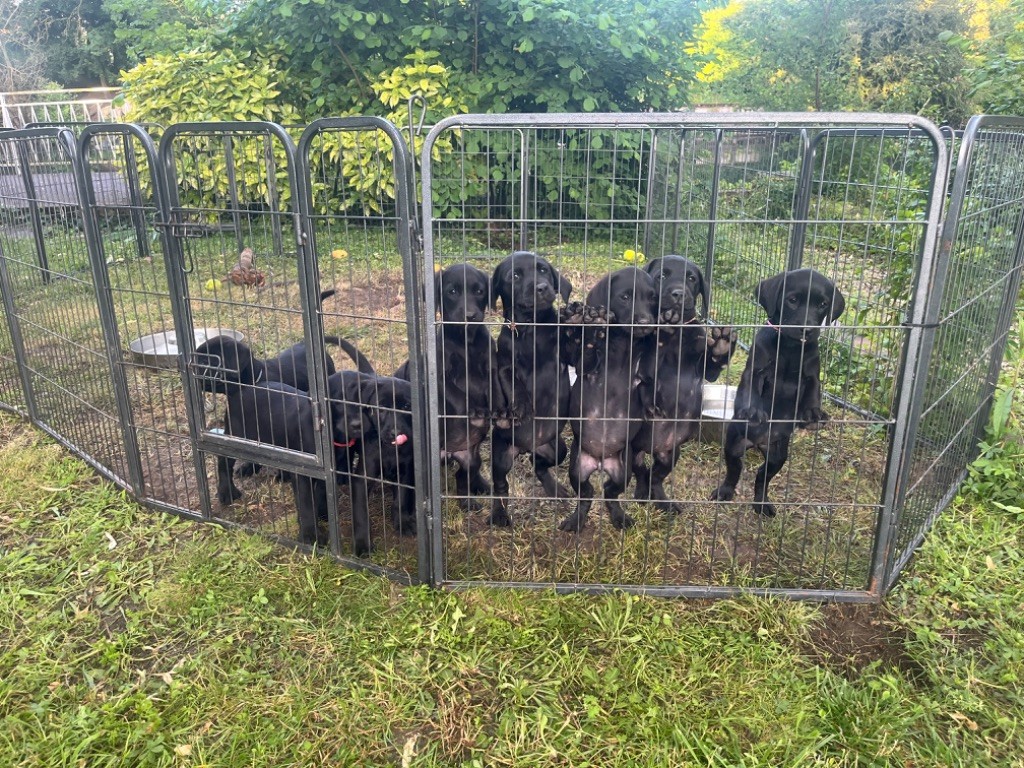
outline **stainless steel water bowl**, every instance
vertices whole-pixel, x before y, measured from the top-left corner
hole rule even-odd
[[[731,385],[706,383],[703,388],[703,403],[700,434],[700,439],[709,442],[723,442],[726,427],[733,416],[736,387]]]
[[[129,350],[134,361],[143,365],[151,367],[173,369],[177,367],[176,362],[179,352],[174,329],[141,337],[130,342]],[[198,346],[207,340],[221,335],[230,337],[240,342],[245,338],[243,333],[232,329],[214,327],[194,329],[195,344]]]

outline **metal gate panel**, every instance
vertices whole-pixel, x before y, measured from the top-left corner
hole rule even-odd
[[[105,326],[100,309],[89,238],[91,234],[79,197],[79,155],[72,132],[54,127],[0,133],[5,158],[17,161],[17,172],[4,177],[3,207],[6,220],[2,235],[4,268],[1,275],[15,354],[22,361],[27,410],[33,421],[98,468],[103,474],[126,487],[131,487],[131,473],[121,420],[119,390],[110,365]]]
[[[949,262],[946,276],[933,289],[938,304],[934,342],[921,393],[916,441],[908,458],[905,495],[895,527],[887,584],[891,586],[941,511],[954,496],[983,437],[1024,270],[1024,119],[977,116],[970,121],[963,137],[949,207],[940,242],[940,256]]]
[[[137,125],[94,124],[84,128],[79,138],[85,181],[83,187],[88,215],[96,235],[102,284],[112,311],[109,331],[114,346],[113,361],[125,391],[124,418],[136,464],[135,493],[142,502],[178,513],[201,516],[203,509],[187,414],[185,392],[177,354],[172,305],[173,265],[166,259],[158,226],[161,188],[155,177],[156,146],[149,134]]]
[[[415,493],[417,536],[401,535],[388,520],[390,485],[369,497],[371,554],[355,558],[350,485],[347,480],[339,491],[338,537],[341,555],[359,565],[384,571],[401,580],[428,580],[427,538],[431,518],[426,503],[431,472],[437,472],[428,449],[429,431],[422,398],[427,377],[421,350],[424,285],[432,284],[415,255],[418,250],[412,215],[412,163],[406,143],[394,125],[374,116],[318,119],[306,128],[298,142],[297,160],[303,188],[303,238],[321,288],[335,292],[322,303],[322,329],[329,336],[341,336],[355,345],[380,375],[389,376],[408,360],[411,380],[412,448],[415,459],[415,482],[404,487]],[[355,370],[356,364],[333,345],[329,353],[339,369]],[[381,452],[400,450],[382,443]],[[340,406],[340,400],[330,400],[327,407]]]
[[[160,140],[158,159],[166,204],[160,226],[165,228],[177,346],[185,371],[186,407],[195,450],[199,451],[200,496],[204,512],[221,521],[243,525],[294,542],[298,539],[296,508],[290,483],[273,482],[274,469],[325,482],[330,470],[329,436],[324,430],[325,360],[319,322],[319,288],[313,262],[305,257],[299,213],[294,141],[284,129],[270,122],[224,123],[183,123],[167,127]],[[259,358],[266,359],[297,343],[304,343],[310,388],[306,395],[295,395],[309,402],[317,434],[315,451],[307,452],[225,434],[225,398],[205,390],[198,373],[205,369],[214,376],[231,375],[232,363],[220,355],[197,356],[196,349],[206,340],[226,335],[242,341]],[[220,461],[217,457],[237,459],[236,471],[245,463],[253,475],[235,480],[244,497],[234,503],[219,501],[215,492]]]
[[[880,328],[853,309],[822,336],[836,347],[855,347],[868,332],[893,336],[896,357],[919,365],[924,355],[923,301],[913,302],[937,271],[933,255],[946,161],[938,128],[916,117],[888,115],[652,115],[459,115],[433,128],[422,151],[425,261],[427,270],[468,262],[489,271],[514,248],[534,249],[572,279],[578,301],[604,272],[678,250],[711,272],[713,323],[735,327],[745,347],[764,318],[752,295],[759,281],[803,262],[826,273],[858,299],[868,286],[848,279],[870,268],[865,257],[825,242],[835,211],[823,212],[820,199],[840,200],[856,192],[859,181],[844,164],[828,166],[810,150],[813,137],[831,130],[921,131],[930,147],[922,179],[906,181],[926,203],[911,221],[863,203],[856,216],[892,237],[907,230],[912,276],[900,306],[905,316]],[[689,443],[666,488],[682,510],[674,519],[642,504],[630,505],[638,527],[620,533],[597,510],[579,536],[555,530],[566,503],[545,496],[527,473],[513,484],[511,503],[518,509],[512,532],[488,526],[484,514],[461,511],[442,480],[433,503],[442,516],[433,544],[434,580],[454,587],[484,582],[575,589],[624,588],[664,594],[715,595],[749,591],[865,601],[879,598],[877,529],[893,512],[889,473],[913,435],[905,429],[914,394],[909,386],[892,394],[881,416],[845,397],[860,372],[836,366],[823,373],[834,421],[821,432],[800,433],[776,495],[785,509],[771,524],[758,519],[744,502],[706,502],[719,476],[720,447],[702,442]],[[867,382],[900,372],[893,362],[864,354]],[[742,353],[721,379],[735,385],[742,370]],[[495,198],[494,183],[508,187]],[[871,283],[884,287],[885,273]]]

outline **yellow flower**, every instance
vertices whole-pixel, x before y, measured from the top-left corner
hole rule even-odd
[[[641,264],[645,261],[645,257],[643,253],[639,251],[635,251],[631,249],[627,249],[623,255],[624,260],[631,263]]]
[[[331,251],[331,257],[334,259],[343,259],[348,257],[349,253],[345,249],[341,248],[337,248]]]
[[[211,291],[216,291],[222,285],[221,281],[213,278],[207,280],[204,286],[206,290]]]

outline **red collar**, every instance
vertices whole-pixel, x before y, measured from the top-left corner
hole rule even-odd
[[[351,439],[348,443],[343,443],[336,441],[333,442],[334,447],[339,448],[350,448],[354,446],[356,442],[356,439]]]

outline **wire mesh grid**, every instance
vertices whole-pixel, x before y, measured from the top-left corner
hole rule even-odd
[[[675,252],[701,267],[711,301],[700,334],[737,333],[740,345],[713,384],[703,384],[705,400],[734,394],[754,337],[766,319],[755,297],[759,283],[791,267],[813,267],[834,282],[849,302],[840,327],[822,331],[821,379],[833,420],[818,430],[798,430],[772,495],[779,516],[769,519],[750,512],[751,486],[741,487],[735,501],[708,500],[725,475],[722,453],[723,420],[702,411],[700,396],[689,395],[694,412],[654,419],[689,427],[677,430],[678,458],[670,450],[662,504],[652,504],[631,485],[623,505],[636,524],[626,531],[619,513],[591,515],[581,531],[573,514],[581,466],[628,454],[612,444],[591,446],[589,458],[576,458],[572,446],[596,431],[593,424],[634,420],[609,400],[632,396],[606,383],[598,393],[565,377],[512,379],[532,399],[570,400],[569,408],[548,419],[558,436],[542,450],[554,453],[554,484],[547,485],[533,458],[519,458],[510,471],[508,521],[494,511],[505,490],[496,480],[493,493],[470,494],[448,481],[439,495],[442,534],[435,560],[435,579],[452,584],[483,582],[632,587],[699,594],[742,587],[846,593],[869,589],[875,530],[881,516],[901,350],[908,337],[901,323],[912,298],[914,269],[928,223],[936,224],[931,187],[940,149],[933,135],[929,153],[912,148],[909,130],[852,132],[840,151],[840,138],[811,140],[827,131],[812,123],[776,127],[664,125],[643,120],[588,125],[576,115],[564,125],[530,124],[533,116],[496,122],[475,116],[435,127],[424,182],[426,250],[436,269],[471,264],[493,274],[493,291],[510,247],[536,252],[575,290],[556,305],[580,301],[608,274],[634,265],[657,271],[658,258]],[[509,318],[508,296],[492,297],[505,316],[490,322],[501,368],[503,337],[518,365],[530,368],[554,359],[568,363],[543,330],[561,323],[557,316]],[[637,315],[622,331],[635,337],[631,345],[612,344],[611,329],[596,342],[606,359],[624,358],[627,369],[642,367]],[[899,276],[892,243],[906,244],[910,274]],[[506,438],[496,429],[480,451],[508,453]],[[666,386],[693,387],[693,380],[665,368]],[[657,463],[646,457],[631,474],[655,477]],[[494,179],[505,185],[499,203],[489,192]],[[500,478],[507,463],[490,457],[493,474]],[[529,455],[528,438],[512,450]],[[865,245],[868,233],[878,241],[876,249]],[[568,461],[558,441],[570,445]]]
[[[929,367],[924,385],[916,440],[908,461],[908,480],[894,540],[894,558],[890,579],[896,578],[936,516],[954,494],[978,448],[989,413],[1024,268],[1024,120],[976,117],[968,127],[965,151],[956,170],[950,215],[943,232],[942,249],[948,259]]]
[[[4,273],[8,318],[17,356],[23,365],[27,410],[34,421],[53,433],[109,475],[126,484],[128,476],[122,428],[104,331],[96,301],[96,289],[76,173],[74,136],[58,129],[36,129],[0,135],[9,156],[19,158],[19,175],[5,176],[2,196]],[[29,172],[28,157],[43,151],[53,159],[42,172]]]
[[[174,322],[183,327],[176,335],[185,364],[186,411],[191,417],[190,431],[198,445],[199,503],[205,513],[219,520],[241,525],[294,542],[327,544],[327,537],[316,527],[329,517],[324,478],[324,451],[317,432],[313,404],[322,388],[323,348],[312,343],[311,322],[318,309],[309,292],[311,274],[304,262],[296,222],[298,189],[295,177],[294,143],[282,129],[260,122],[174,125],[161,138],[159,156],[167,197],[165,227]]]
[[[420,576],[418,564],[426,560],[420,505],[417,500],[417,467],[416,454],[424,438],[412,416],[421,410],[418,393],[421,368],[414,334],[419,326],[419,278],[413,269],[407,146],[392,125],[367,117],[317,120],[304,131],[297,147],[303,177],[308,180],[305,204],[309,253],[315,259],[322,289],[332,292],[322,303],[323,330],[339,370],[328,379],[328,407],[337,415],[333,441],[339,496],[340,552],[406,577]],[[335,336],[355,346],[356,354],[336,346]]]
[[[201,514],[202,502],[197,483],[184,391],[177,363],[177,348],[167,267],[160,238],[158,193],[154,170],[156,160],[155,147],[148,135],[137,126],[92,125],[86,128],[78,140],[83,158],[88,210],[94,224],[96,252],[110,303],[115,362],[125,389],[124,415],[129,431],[130,449],[129,460],[136,463],[133,488],[140,498],[179,512]]]
[[[971,124],[952,191],[943,250],[934,255],[939,213],[949,186],[939,132],[924,121],[894,116],[535,116],[459,117],[437,125],[423,143],[423,247],[418,250],[409,150],[394,126],[372,118],[327,119],[291,133],[273,124],[191,124],[167,129],[158,156],[142,127],[108,126],[39,129],[0,134],[0,268],[6,324],[0,335],[0,403],[25,413],[149,504],[257,530],[293,544],[316,541],[354,564],[385,571],[394,579],[460,586],[480,582],[575,589],[628,588],[663,594],[716,595],[743,589],[817,598],[876,599],[894,578],[958,483],[986,418],[1021,275],[1021,124],[1004,120]],[[752,452],[732,500],[725,494],[730,403],[764,332],[771,276],[810,267],[844,296],[839,324],[819,329],[820,383],[830,420],[816,429],[797,428],[770,493],[776,516],[763,516]],[[680,260],[687,256],[705,284],[688,287],[692,307],[666,289]],[[274,361],[290,360],[308,376],[305,388],[269,383]],[[237,346],[202,344],[225,333],[253,351],[247,381]],[[623,436],[639,460],[624,479],[614,443]],[[587,517],[577,505],[589,485],[597,503]],[[813,343],[790,361],[801,371]]]

